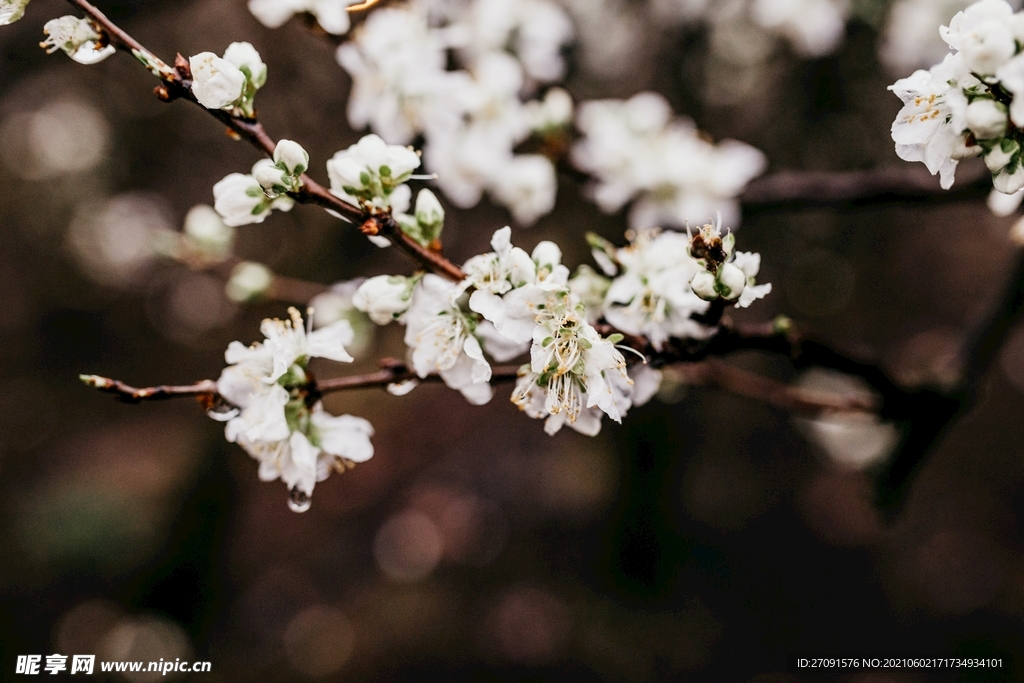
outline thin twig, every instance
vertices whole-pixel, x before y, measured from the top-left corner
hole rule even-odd
[[[119,400],[130,403],[138,403],[144,400],[159,400],[189,396],[196,397],[205,396],[211,397],[219,396],[216,382],[212,380],[203,380],[191,385],[176,386],[172,385],[163,385],[141,388],[136,388],[128,385],[121,381],[95,375],[80,375],[80,381],[105,393],[115,394]]]

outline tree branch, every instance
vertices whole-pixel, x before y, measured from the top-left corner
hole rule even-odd
[[[102,392],[114,394],[119,400],[129,403],[139,403],[145,400],[159,400],[189,396],[196,397],[215,397],[219,396],[216,382],[211,380],[203,380],[195,384],[182,386],[164,385],[142,388],[135,388],[120,381],[95,375],[79,375],[80,380],[88,386],[94,387]]]

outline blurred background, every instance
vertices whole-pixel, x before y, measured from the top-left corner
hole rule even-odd
[[[374,390],[331,395],[326,408],[368,417],[377,430],[373,460],[317,486],[311,511],[290,513],[283,484],[258,482],[255,463],[190,399],[128,407],[80,385],[78,373],[98,373],[141,386],[216,378],[230,340],[255,341],[261,318],[285,316],[282,301],[239,303],[226,296],[222,274],[187,268],[153,254],[153,234],[179,230],[192,205],[212,202],[211,185],[231,171],[245,172],[259,156],[192,105],[156,101],[151,76],[122,54],[89,68],[37,49],[43,22],[68,11],[58,0],[34,0],[24,20],[0,31],[0,226],[0,679],[12,678],[17,654],[94,654],[105,660],[209,659],[213,673],[192,675],[196,681],[754,681],[780,683],[817,679],[787,671],[786,655],[797,652],[908,652],[1005,658],[1003,671],[849,674],[822,679],[868,682],[1024,680],[1024,419],[1024,329],[1011,335],[981,408],[951,430],[916,480],[902,513],[885,522],[873,506],[872,469],[891,454],[893,428],[870,420],[803,420],[722,391],[669,381],[657,399],[591,440],[566,429],[552,438],[498,393],[490,405],[474,408],[444,386],[422,386],[403,399]],[[888,129],[901,104],[885,87],[944,54],[936,29],[967,3],[906,0],[836,2],[838,18],[770,33],[751,20],[745,3],[684,0],[562,0],[577,26],[566,87],[579,100],[658,90],[716,140],[732,136],[762,149],[770,160],[769,171],[910,168],[895,156]],[[740,246],[763,254],[762,280],[776,286],[769,298],[741,314],[751,321],[787,314],[846,351],[874,359],[907,387],[955,379],[960,345],[1007,283],[1014,217],[997,218],[980,202],[744,212]],[[314,178],[326,180],[321,161],[360,138],[346,123],[347,74],[334,62],[332,45],[295,21],[274,32],[259,25],[239,0],[97,3],[140,41],[165,59],[250,40],[271,68],[259,101],[261,119],[274,137],[298,140],[311,152]],[[400,254],[374,248],[356,231],[310,206],[239,229],[235,252],[289,276],[324,283],[411,269]],[[570,267],[590,261],[582,233],[591,229],[621,244],[626,215],[603,216],[572,179],[562,179],[556,211],[513,239],[528,250],[541,239],[557,240]],[[509,215],[488,203],[448,214],[445,251],[457,262],[482,251]],[[354,367],[314,365],[319,377],[367,371],[383,356],[402,354],[401,329],[377,329]],[[850,380],[819,372],[795,376],[783,360],[753,355],[730,359],[759,372],[816,386],[845,386]]]

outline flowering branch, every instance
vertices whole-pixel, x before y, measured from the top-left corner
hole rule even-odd
[[[877,402],[862,395],[845,395],[804,389],[780,382],[714,359],[699,362],[678,364],[680,371],[689,384],[717,386],[737,395],[757,400],[780,409],[804,415],[817,415],[830,412],[874,412],[878,407]],[[409,381],[443,383],[441,375],[433,374],[421,379],[403,362],[393,358],[385,358],[380,361],[381,369],[372,373],[310,382],[305,388],[306,394],[317,397],[340,391],[387,387],[393,384]],[[222,400],[214,380],[203,380],[192,385],[176,386],[163,385],[136,389],[121,381],[95,375],[81,375],[82,382],[105,393],[114,394],[119,400],[129,403],[192,396],[212,401]],[[506,365],[493,367],[490,383],[497,384],[515,381],[520,375],[520,365]]]
[[[268,156],[273,156],[276,144],[258,121],[226,110],[208,108],[199,103],[191,88],[191,73],[188,61],[179,55],[173,69],[110,20],[97,8],[86,0],[67,0],[73,5],[81,9],[107,37],[111,45],[134,56],[146,65],[163,83],[156,91],[159,98],[164,101],[184,99],[196,104],[222,122],[233,134],[245,140]],[[300,174],[300,188],[288,195],[300,203],[314,204],[338,213],[347,220],[358,225],[364,234],[383,236],[429,270],[450,280],[458,281],[464,278],[461,269],[438,252],[426,248],[401,231],[389,211],[364,210],[340,198],[305,174]]]

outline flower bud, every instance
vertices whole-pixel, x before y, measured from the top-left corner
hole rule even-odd
[[[415,279],[398,276],[383,275],[367,279],[356,291],[352,300],[353,306],[358,310],[365,312],[372,321],[380,325],[385,325],[394,320],[400,319],[409,307]]]
[[[1024,186],[1024,168],[1018,163],[1011,167],[1007,167],[993,177],[993,185],[996,190],[1005,194],[1014,194]]]
[[[690,282],[691,289],[697,296],[706,301],[712,301],[718,297],[718,293],[715,286],[716,285],[715,276],[705,270],[701,270],[694,275]]]
[[[986,165],[994,174],[999,171],[1009,164],[1013,156],[1019,151],[1020,147],[1016,141],[1008,138],[1005,138],[989,152],[984,157]]]
[[[245,75],[254,90],[258,89],[265,84],[267,76],[267,66],[262,60],[257,50],[249,42],[234,42],[225,50],[223,59],[235,66]]]
[[[273,196],[285,193],[290,189],[293,182],[292,178],[283,170],[277,166],[269,159],[263,159],[256,163],[252,169],[253,175],[262,188],[268,195]]]
[[[424,232],[433,239],[438,237],[443,226],[445,214],[444,210],[434,193],[427,189],[422,189],[417,196],[415,211],[416,221]]]
[[[267,267],[259,263],[244,261],[235,266],[225,288],[226,295],[232,300],[238,302],[248,301],[263,295],[270,287],[273,281],[273,274]]]
[[[968,106],[966,116],[967,125],[978,139],[989,139],[999,137],[1005,134],[1008,118],[1006,106],[991,99],[977,99]]]
[[[241,98],[247,78],[238,67],[210,52],[203,52],[189,58],[189,63],[193,78],[192,91],[198,102],[209,109],[225,109],[231,106]]]
[[[214,185],[213,191],[215,200],[214,208],[228,226],[238,226],[262,222],[271,211],[260,183],[251,175],[232,173]]]
[[[561,264],[562,253],[560,249],[554,242],[548,241],[543,241],[538,243],[531,254],[533,260],[540,268],[555,266]]]
[[[222,260],[230,254],[233,245],[235,234],[234,228],[227,226],[213,207],[204,204],[200,204],[193,207],[187,214],[184,221],[184,232],[194,248],[202,252],[204,256],[214,260]]]
[[[308,168],[309,162],[309,156],[302,146],[295,142],[290,140],[280,140],[275,148],[273,156],[274,161],[277,166],[284,169],[287,173],[294,176],[298,176],[305,172]]]
[[[726,263],[719,269],[718,278],[718,289],[723,297],[728,300],[734,300],[740,297],[746,284],[747,278],[746,274],[738,267],[732,263]]]
[[[0,25],[7,25],[21,19],[30,0],[0,0]]]
[[[972,28],[960,42],[959,49],[966,65],[972,72],[983,75],[990,75],[1013,57],[1016,51],[1016,44],[1012,29],[1005,22],[993,21],[986,21]]]

